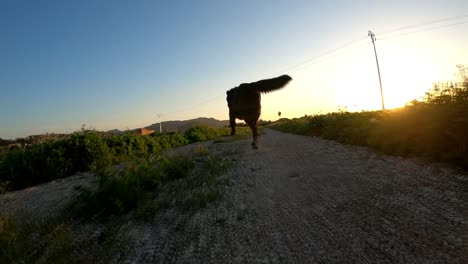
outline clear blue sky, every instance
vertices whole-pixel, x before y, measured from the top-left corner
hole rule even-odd
[[[419,86],[413,93],[429,88],[431,82],[452,75],[456,72],[455,64],[468,64],[468,24],[448,25],[468,20],[468,0],[452,1],[272,1],[134,1],[102,0],[94,1],[0,0],[0,138],[13,138],[48,132],[71,132],[80,128],[83,123],[98,130],[136,128],[158,122],[157,113],[161,114],[163,120],[186,119],[202,116],[227,119],[228,110],[225,101],[225,91],[241,83],[272,77],[276,74],[289,73],[295,81],[279,92],[263,96],[263,119],[275,119],[279,109],[286,118],[336,110],[339,105],[365,109],[375,106],[360,99],[370,97],[379,105],[379,96],[358,88],[366,86],[379,90],[372,47],[369,38],[365,38],[368,28],[376,33],[444,18],[453,19],[425,26],[427,28],[446,25],[436,29],[376,41],[384,79],[390,100],[403,96],[397,90],[404,83]],[[358,42],[335,53],[324,62],[314,61],[297,68],[290,67],[354,40]],[[355,92],[349,94],[342,90],[344,86]],[[398,71],[404,64],[411,70]],[[435,80],[421,80],[429,75]],[[394,35],[406,32],[400,29]],[[411,30],[419,30],[425,27],[416,27]]]

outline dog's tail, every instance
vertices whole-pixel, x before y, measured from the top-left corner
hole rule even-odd
[[[257,92],[262,93],[266,93],[274,91],[283,88],[287,84],[293,79],[289,76],[287,75],[283,75],[281,76],[269,79],[266,79],[255,82],[249,84],[249,88],[254,90]]]

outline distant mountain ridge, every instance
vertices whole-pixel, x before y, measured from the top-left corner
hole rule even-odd
[[[162,121],[162,128],[163,132],[167,132],[184,131],[196,125],[203,125],[215,128],[221,128],[229,125],[229,120],[219,120],[212,118],[200,117],[194,119],[186,120]],[[145,127],[145,128],[158,131],[159,133],[160,123],[155,123],[150,125]],[[126,132],[116,129],[107,131],[107,133],[117,134],[121,134]],[[131,130],[131,131],[138,130],[139,128]]]
[[[192,127],[196,125],[203,125],[215,128],[221,128],[229,125],[229,120],[223,120],[223,121],[212,118],[199,117],[194,119],[179,121],[181,120],[173,121],[162,121],[162,130],[165,132],[183,131]],[[155,123],[145,128],[154,130],[159,132],[159,123]]]

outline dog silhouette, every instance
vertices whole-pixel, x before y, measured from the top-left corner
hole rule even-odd
[[[229,110],[229,118],[231,130],[231,136],[235,135],[236,131],[236,119],[244,120],[251,129],[253,137],[252,148],[254,149],[258,149],[257,141],[258,133],[257,122],[261,113],[261,93],[268,93],[282,88],[293,79],[287,75],[283,75],[275,78],[266,79],[251,83],[243,83],[238,86],[227,91],[227,102]]]

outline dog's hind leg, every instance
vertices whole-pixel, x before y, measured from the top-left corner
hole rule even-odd
[[[257,121],[255,120],[248,119],[244,121],[249,125],[249,126],[252,132],[253,136],[252,149],[258,149],[257,142],[258,134],[257,125]]]
[[[236,127],[235,116],[231,114],[230,115],[230,122],[231,132],[231,136],[234,136],[236,133]]]

